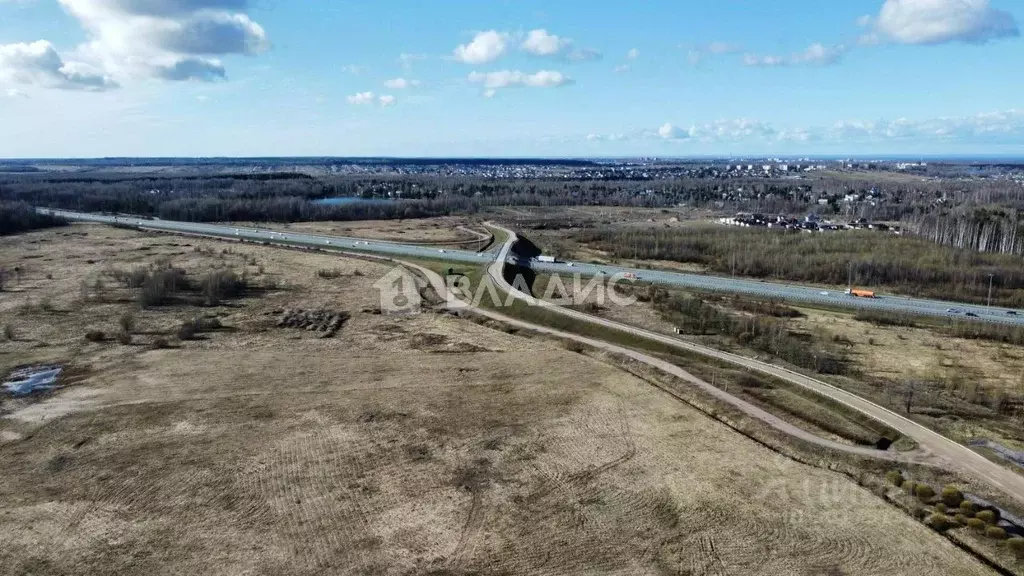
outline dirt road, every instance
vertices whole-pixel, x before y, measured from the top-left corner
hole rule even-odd
[[[1024,505],[1024,477],[989,460],[967,447],[883,407],[826,383],[774,365],[684,341],[661,334],[540,301],[514,288],[505,281],[502,272],[508,254],[518,237],[510,230],[490,224],[508,233],[508,238],[488,272],[492,280],[515,297],[529,301],[553,311],[584,321],[623,331],[681,349],[711,357],[773,376],[814,391],[867,415],[895,429],[918,443],[919,449],[913,452],[899,453],[869,449],[831,442],[800,429],[668,363],[648,355],[610,344],[551,329],[538,330],[628,356],[684,379],[720,399],[790,435],[815,444],[849,452],[899,462],[916,462],[954,469],[995,487]],[[481,310],[484,314],[493,315],[491,311]]]

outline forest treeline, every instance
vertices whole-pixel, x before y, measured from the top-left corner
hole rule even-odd
[[[915,219],[915,228],[921,236],[937,243],[982,252],[992,252],[1006,254],[1024,254],[1024,222],[1017,210],[997,207],[982,207],[971,210],[957,210],[952,212],[924,214]]]
[[[836,175],[822,174],[804,179],[782,178],[720,178],[681,176],[647,180],[628,180],[540,178],[489,178],[477,175],[395,174],[352,174],[311,176],[300,172],[267,173],[153,175],[144,173],[87,172],[83,173],[34,172],[0,174],[0,201],[24,202],[34,205],[93,212],[119,212],[193,221],[249,220],[260,221],[339,220],[410,218],[474,212],[493,206],[612,206],[658,208],[706,208],[727,214],[739,212],[798,215],[812,212],[831,220],[903,221],[905,228],[934,242],[975,251],[1024,254],[1024,236],[1020,214],[1024,212],[1024,186],[1008,179],[893,179],[869,173]],[[344,197],[383,200],[387,202],[322,205],[317,199]]]
[[[67,224],[64,220],[50,216],[39,214],[28,204],[17,202],[8,202],[0,201],[0,236],[13,234],[33,230]]]
[[[640,229],[591,228],[575,233],[574,239],[621,258],[676,261],[700,264],[713,274],[846,286],[851,272],[854,285],[922,297],[981,303],[986,302],[990,273],[993,285],[993,303],[1015,307],[1024,307],[1024,270],[1018,256],[978,252],[935,244],[923,238],[900,236],[869,231],[850,231],[814,234],[757,228],[695,227],[664,229]]]

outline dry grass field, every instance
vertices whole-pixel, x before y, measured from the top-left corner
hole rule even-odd
[[[466,217],[443,217],[402,220],[332,221],[316,222],[276,223],[245,223],[243,224],[262,228],[307,233],[346,236],[411,243],[422,243],[443,244],[476,240],[477,237],[457,228],[464,227],[482,231],[477,221]]]
[[[378,299],[372,285],[389,266],[323,254],[77,225],[69,228],[0,239],[0,267],[20,270],[20,280],[0,294],[0,323],[15,326],[15,342],[0,342],[0,369],[33,362],[62,362],[72,385],[35,401],[7,400],[0,406],[0,574],[586,574],[797,575],[988,574],[993,573],[950,542],[842,476],[786,460],[619,369],[544,339],[512,335],[447,315],[387,316],[371,312]],[[187,304],[137,311],[132,344],[85,341],[87,329],[116,330],[120,315],[134,307],[126,289],[106,286],[83,303],[81,290],[109,269],[151,265],[163,257],[194,275],[224,266],[246,271],[261,291],[208,309]],[[276,326],[277,311],[296,308],[345,310],[353,316],[333,338]],[[179,343],[173,333],[181,321],[202,314],[219,317],[225,328]],[[170,338],[170,349],[151,349],[158,337]],[[316,275],[320,269],[336,270],[331,279]]]

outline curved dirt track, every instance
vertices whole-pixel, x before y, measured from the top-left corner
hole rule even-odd
[[[514,297],[570,317],[625,332],[684,350],[701,354],[770,375],[811,390],[867,415],[889,426],[917,442],[920,449],[910,452],[898,453],[865,448],[832,442],[805,431],[670,364],[654,357],[618,346],[512,319],[490,311],[476,309],[481,313],[540,331],[625,355],[688,381],[727,403],[787,434],[818,445],[854,454],[898,462],[914,462],[956,470],[1001,490],[1019,503],[1024,504],[1024,477],[989,460],[967,447],[883,407],[826,383],[771,364],[676,339],[665,335],[590,315],[538,300],[506,283],[502,272],[509,253],[517,238],[514,232],[492,223],[490,225],[507,233],[508,238],[488,272],[491,280]]]

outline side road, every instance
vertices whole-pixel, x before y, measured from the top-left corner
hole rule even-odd
[[[518,290],[504,280],[503,270],[511,249],[518,237],[510,230],[491,224],[509,235],[496,259],[488,268],[488,274],[493,282],[514,297],[576,319],[622,331],[687,351],[697,353],[776,377],[811,390],[861,412],[889,426],[917,442],[920,450],[900,454],[831,442],[804,431],[662,360],[617,346],[549,329],[540,330],[624,355],[656,367],[700,387],[705,391],[788,434],[818,445],[886,460],[925,463],[959,471],[992,485],[1024,505],[1024,477],[989,460],[967,447],[881,406],[826,383],[771,364],[673,338],[669,336],[590,315],[538,300]]]

